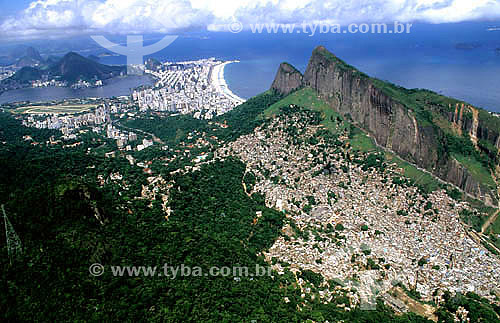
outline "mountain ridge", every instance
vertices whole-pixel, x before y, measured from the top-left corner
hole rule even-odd
[[[464,191],[490,205],[496,205],[498,201],[494,178],[486,183],[480,179],[479,172],[483,174],[489,170],[498,177],[498,150],[500,146],[500,119],[492,116],[487,112],[458,100],[442,96],[428,90],[408,89],[370,77],[340,59],[321,45],[313,51],[304,75],[287,63],[281,63],[271,88],[284,96],[302,87],[310,87],[337,112],[352,119],[354,123],[368,132],[379,145],[393,151],[402,158],[431,172],[438,177],[455,185]],[[468,166],[456,159],[457,155],[472,156],[473,162]],[[481,168],[476,173],[476,166]]]
[[[16,60],[16,65],[19,67],[25,67],[27,66],[32,67],[37,66],[44,63],[44,59],[43,59],[38,51],[33,47],[27,47],[25,51],[25,55]]]
[[[90,80],[97,77],[99,79],[105,79],[116,76],[125,71],[124,67],[120,66],[114,66],[104,65],[82,56],[74,52],[68,52],[61,60],[50,66],[48,70],[50,75],[56,76],[60,76],[62,79],[71,83],[75,82],[79,79]]]
[[[22,68],[9,78],[1,82],[3,86],[18,88],[31,82],[43,78],[54,79],[67,82],[71,85],[81,80],[87,81],[98,80],[105,80],[125,73],[127,69],[123,66],[111,66],[98,63],[91,59],[82,56],[74,52],[69,52],[63,57],[47,66],[40,67],[26,66]]]

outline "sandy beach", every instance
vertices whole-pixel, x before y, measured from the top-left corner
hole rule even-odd
[[[228,87],[224,77],[224,69],[227,64],[239,62],[240,61],[227,61],[213,67],[211,75],[211,81],[217,90],[218,91],[228,98],[234,101],[237,101],[238,104],[245,102],[245,99],[242,98],[233,93]]]

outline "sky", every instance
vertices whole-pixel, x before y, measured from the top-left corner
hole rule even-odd
[[[254,23],[316,23],[321,22],[339,24],[381,22],[414,22],[443,23],[482,20],[500,20],[500,0],[315,0],[219,0],[215,1],[193,0],[17,0],[0,0],[0,39],[31,39],[105,33],[121,34],[162,33],[176,33],[188,31],[229,31],[228,26],[232,23],[238,22],[245,28]]]

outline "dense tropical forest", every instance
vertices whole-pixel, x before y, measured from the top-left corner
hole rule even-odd
[[[302,322],[310,320],[318,322],[428,322],[424,318],[412,313],[397,315],[379,300],[376,310],[364,311],[358,308],[346,312],[338,305],[350,302],[346,297],[340,296],[326,304],[310,297],[303,299],[292,272],[287,268],[282,276],[275,273],[257,277],[192,276],[188,277],[143,276],[123,277],[115,276],[108,270],[100,277],[89,275],[89,265],[160,266],[164,264],[198,266],[205,270],[212,266],[270,267],[261,254],[274,243],[287,219],[283,213],[266,207],[262,195],[246,195],[242,183],[252,184],[255,179],[245,175],[245,165],[238,159],[216,160],[192,172],[170,172],[191,163],[191,158],[179,158],[167,166],[155,165],[159,173],[171,182],[169,205],[171,212],[167,219],[159,202],[138,198],[148,175],[121,156],[106,158],[98,154],[89,154],[87,149],[100,147],[105,142],[90,135],[84,138],[83,144],[71,149],[43,144],[55,135],[54,131],[24,128],[8,112],[0,113],[0,200],[23,248],[9,257],[7,248],[5,231],[0,229],[2,296],[0,300],[0,310],[5,321],[103,321],[220,322]],[[219,140],[229,141],[252,131],[262,120],[257,117],[281,97],[268,91],[216,120],[229,126],[217,132]],[[187,140],[187,135],[194,131],[209,133],[213,127],[187,116],[178,116],[162,124],[161,120],[138,119],[126,125],[154,133],[171,147]],[[494,322],[500,309],[473,294],[450,296],[437,314],[441,322],[454,322],[449,312],[461,306],[474,312],[470,322]],[[305,269],[301,275],[316,291],[322,278]],[[150,159],[167,156],[168,152],[155,150],[144,153],[143,158]],[[126,179],[127,187],[109,179],[109,175],[118,172]],[[40,145],[34,145],[22,139],[27,133]],[[258,222],[254,222],[257,212],[263,212]],[[98,180],[101,174],[107,174],[102,181]]]

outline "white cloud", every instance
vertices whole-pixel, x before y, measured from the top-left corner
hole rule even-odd
[[[163,32],[194,28],[204,28],[214,18],[210,12],[193,8],[188,0],[165,1],[143,0],[112,0],[102,1],[92,0],[88,1],[80,0],[39,0],[32,3],[16,17],[10,17],[0,23],[0,37],[29,37],[57,35],[66,35],[86,33],[107,32],[123,34],[153,32]]]
[[[496,0],[359,0],[355,1],[337,0],[220,0],[214,1],[198,0],[38,0],[33,2],[16,16],[7,18],[0,22],[0,37],[41,37],[51,35],[63,35],[81,33],[109,32],[122,34],[154,32],[175,32],[188,29],[216,29],[220,26],[236,20],[242,22],[244,26],[258,22],[295,23],[324,21],[345,24],[354,22],[392,21],[397,20],[403,22],[418,20],[435,23],[483,19],[500,19],[500,1]]]

